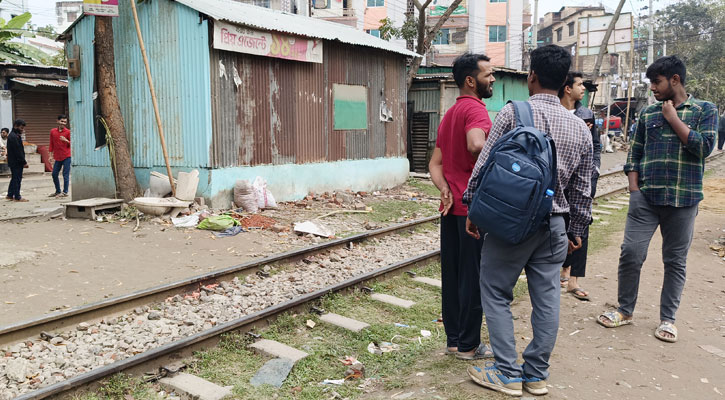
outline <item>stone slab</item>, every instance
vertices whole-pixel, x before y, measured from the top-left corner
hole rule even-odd
[[[623,207],[618,205],[604,204],[600,204],[599,207],[607,209],[617,210],[621,210],[622,208]]]
[[[277,388],[280,388],[289,374],[294,365],[292,360],[284,358],[276,358],[266,362],[250,380],[250,384],[255,387],[267,384]]]
[[[253,349],[264,354],[274,357],[281,358],[285,358],[296,362],[308,356],[306,352],[296,349],[276,341],[266,339],[262,339],[248,346]]]
[[[232,394],[230,388],[222,387],[198,377],[184,373],[180,373],[171,377],[167,377],[160,380],[160,384],[168,391],[173,391],[185,398],[204,400],[220,400]]]
[[[416,303],[409,300],[402,299],[394,296],[383,294],[375,293],[371,295],[372,300],[373,299],[384,303],[393,305],[408,309],[412,307]]]
[[[440,280],[426,277],[416,277],[412,279],[414,280],[413,281],[429,285],[440,288],[442,288],[442,283]]]
[[[370,326],[369,324],[353,319],[336,314],[332,313],[328,313],[321,316],[320,319],[325,322],[351,331],[358,332]]]
[[[592,209],[592,213],[594,214],[611,215],[613,214],[611,212],[597,209]]]
[[[625,206],[629,206],[629,202],[616,200],[610,200],[609,203],[619,205]]]
[[[596,221],[600,220],[601,217],[600,217],[596,215],[592,215],[592,219]]]

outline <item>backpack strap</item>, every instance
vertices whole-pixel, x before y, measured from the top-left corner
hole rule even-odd
[[[515,118],[517,126],[523,126],[534,127],[533,116],[532,109],[528,101],[516,101],[510,100],[507,102],[513,104],[515,112]]]

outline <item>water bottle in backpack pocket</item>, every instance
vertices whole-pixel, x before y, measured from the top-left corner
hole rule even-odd
[[[556,152],[554,143],[550,136],[534,127],[532,111],[529,102],[509,101],[514,104],[516,126],[497,140],[478,175],[478,185],[469,208],[469,218],[480,230],[511,244],[519,244],[536,232],[549,217],[552,208],[557,179]]]

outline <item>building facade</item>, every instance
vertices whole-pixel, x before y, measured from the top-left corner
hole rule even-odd
[[[366,191],[392,187],[405,181],[409,168],[406,152],[406,58],[416,55],[363,32],[329,22],[224,0],[156,0],[138,4],[139,18],[149,57],[172,169],[178,171],[200,170],[200,183],[196,193],[216,208],[229,207],[235,181],[263,176],[275,197],[282,201],[298,199],[308,194],[347,189]],[[62,35],[68,47],[79,46],[81,75],[69,79],[70,120],[74,129],[73,154],[73,199],[114,195],[114,185],[107,149],[94,150],[94,69],[83,66],[94,65],[94,17],[83,16]],[[138,183],[147,188],[151,171],[165,169],[143,64],[130,9],[121,7],[119,17],[113,19],[117,89]]]
[[[82,13],[83,1],[57,1],[55,5],[55,11],[57,19],[57,29],[61,32],[68,28],[76,19],[80,17]]]

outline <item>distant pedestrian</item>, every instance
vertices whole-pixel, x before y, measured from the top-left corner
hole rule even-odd
[[[719,119],[718,136],[718,150],[721,151],[723,150],[723,144],[725,144],[725,110],[724,110]]]
[[[5,160],[7,155],[7,141],[9,134],[9,129],[7,128],[3,128],[1,129],[0,130],[0,160]]]
[[[557,181],[551,216],[536,233],[515,246],[479,230],[471,221],[467,220],[467,231],[476,238],[483,236],[480,279],[482,301],[491,343],[495,356],[495,363],[484,368],[476,366],[468,367],[468,374],[479,385],[514,396],[522,396],[522,387],[534,395],[548,394],[546,381],[548,377],[549,359],[555,345],[559,324],[560,292],[560,270],[567,254],[568,242],[564,216],[569,213],[569,232],[575,244],[573,251],[581,247],[581,239],[591,218],[591,183],[593,161],[591,133],[584,122],[562,106],[557,96],[559,88],[564,84],[572,60],[568,51],[559,46],[549,45],[534,50],[530,56],[531,69],[527,78],[534,125],[538,130],[549,133],[555,144],[557,157]],[[528,288],[533,308],[530,321],[534,332],[533,339],[523,353],[523,365],[518,363],[511,306],[513,290],[523,269],[526,273]],[[479,157],[464,195],[464,201],[469,205],[477,188],[479,172],[491,154],[491,149],[500,137],[516,127],[514,107],[509,103],[497,115],[487,141]]]
[[[68,121],[66,115],[59,115],[57,119],[57,127],[50,130],[50,140],[49,151],[53,154],[54,164],[52,174],[53,181],[55,186],[55,192],[48,197],[67,197],[69,188],[71,163],[71,143],[70,138],[71,134],[70,130],[66,127]],[[61,192],[59,177],[59,173],[62,168],[63,174],[63,191]]]
[[[11,171],[11,179],[8,187],[7,200],[13,200],[19,202],[27,202],[28,200],[21,197],[20,193],[23,169],[28,167],[25,157],[24,147],[22,137],[24,133],[26,125],[25,121],[21,119],[17,119],[14,123],[12,131],[9,133],[7,143],[7,155],[8,165]]]
[[[481,99],[491,97],[495,80],[489,56],[467,53],[457,58],[453,65],[453,75],[461,93],[454,105],[446,113],[439,127],[436,145],[429,166],[432,180],[441,192],[441,235],[442,312],[444,328],[447,336],[447,354],[454,354],[461,359],[477,359],[493,356],[490,347],[481,344],[480,335],[482,320],[482,309],[479,285],[479,268],[481,241],[466,235],[465,224],[468,209],[462,202],[462,196],[478,155],[482,149],[492,124],[485,105]]]
[[[699,203],[703,198],[702,184],[706,158],[712,151],[717,130],[717,110],[714,104],[695,99],[685,91],[686,67],[677,56],[667,56],[657,60],[648,67],[646,74],[655,98],[659,102],[649,106],[641,112],[637,128],[630,142],[628,157],[624,169],[629,181],[630,200],[618,270],[618,310],[606,312],[599,316],[598,323],[610,328],[631,324],[638,294],[641,269],[647,255],[650,241],[658,225],[663,238],[662,253],[664,276],[660,302],[660,323],[654,332],[655,337],[666,342],[676,342],[679,335],[674,324],[686,278],[686,261],[693,234],[693,229]]]
[[[578,72],[568,72],[566,82],[559,90],[558,96],[562,105],[576,116],[582,119],[590,130],[593,144],[593,164],[591,180],[591,197],[594,197],[600,171],[601,159],[601,143],[594,121],[594,113],[581,103],[585,93],[586,89],[583,83],[583,74]],[[561,277],[562,286],[566,287],[567,293],[571,293],[576,298],[582,300],[589,300],[589,294],[579,286],[578,278],[585,277],[588,246],[589,225],[588,224],[582,236],[582,248],[569,253],[563,265]],[[564,195],[569,198],[568,193]]]

